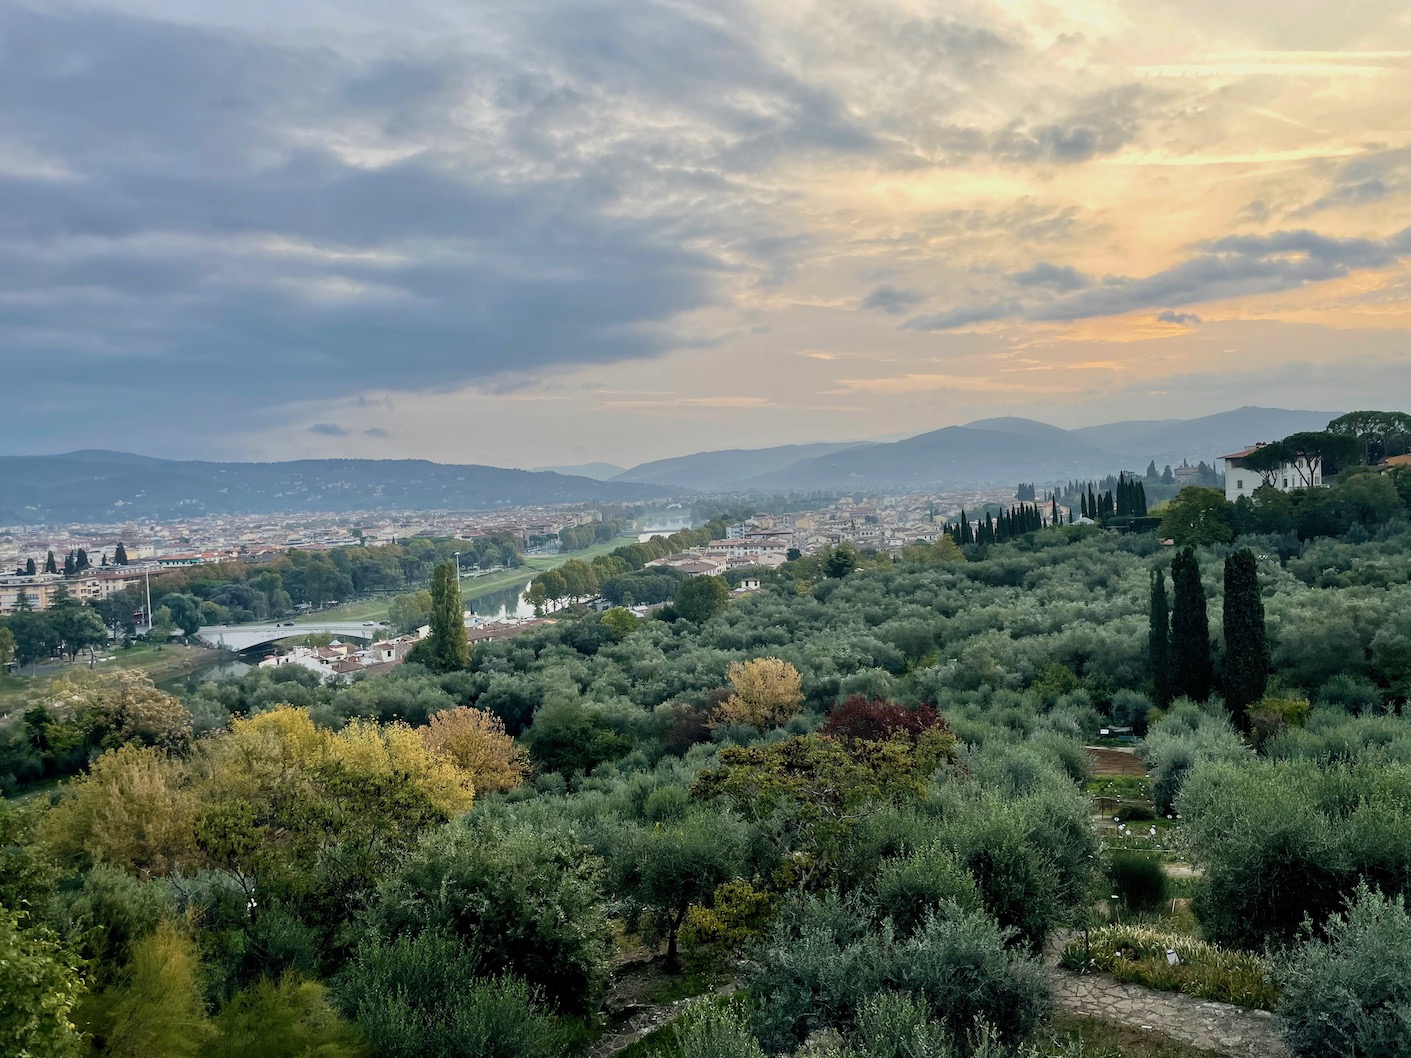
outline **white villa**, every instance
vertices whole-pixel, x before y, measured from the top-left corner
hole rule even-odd
[[[1222,456],[1225,466],[1225,493],[1227,500],[1232,502],[1242,496],[1251,497],[1255,490],[1267,484],[1285,492],[1297,488],[1318,487],[1323,484],[1321,459],[1314,457],[1311,461],[1301,457],[1293,463],[1285,463],[1268,472],[1255,471],[1244,466],[1244,460],[1261,448],[1265,447],[1265,443],[1259,443],[1240,451]]]

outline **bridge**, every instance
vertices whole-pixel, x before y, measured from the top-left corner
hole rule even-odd
[[[370,642],[393,635],[389,627],[365,625],[359,622],[303,622],[295,624],[276,623],[202,626],[196,635],[211,646],[242,652],[283,639],[314,634],[329,634],[338,640],[358,639]]]

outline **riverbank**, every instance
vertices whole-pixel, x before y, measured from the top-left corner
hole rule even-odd
[[[129,649],[118,649],[100,655],[90,670],[88,657],[82,655],[73,663],[44,664],[31,673],[0,678],[0,716],[26,702],[31,694],[53,680],[69,673],[123,670],[140,671],[155,683],[178,679],[210,665],[214,660],[229,655],[207,648],[172,643],[159,648],[139,642]]]
[[[539,573],[552,569],[572,559],[587,561],[636,541],[634,537],[622,536],[610,541],[577,551],[548,556],[527,557],[522,566],[478,576],[463,574],[461,584],[462,599],[467,603],[527,582]],[[294,619],[295,626],[302,624],[340,622],[384,621],[388,619],[391,600],[389,596],[357,601],[303,615]]]

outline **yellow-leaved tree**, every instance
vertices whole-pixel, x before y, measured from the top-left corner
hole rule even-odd
[[[793,665],[778,658],[766,657],[732,664],[728,672],[733,693],[718,707],[715,724],[743,723],[752,725],[762,730],[780,726],[800,711],[804,698],[801,688],[801,674]]]
[[[429,725],[419,730],[425,745],[433,753],[447,757],[470,776],[477,792],[506,791],[520,786],[530,767],[527,752],[508,735],[501,720],[489,712],[468,707],[458,707],[432,714]]]
[[[101,1053],[108,1058],[193,1058],[204,1053],[217,1034],[205,1011],[199,960],[193,941],[173,923],[163,920],[154,931],[134,944],[132,958],[111,987],[82,1001],[77,1016],[82,1027],[101,1043]]]
[[[103,754],[93,764],[88,775],[67,785],[66,796],[44,815],[38,827],[41,840],[62,861],[79,867],[101,862],[143,877],[163,875],[194,854],[192,829],[198,807],[189,789],[190,770],[185,763],[157,748],[127,744]]]

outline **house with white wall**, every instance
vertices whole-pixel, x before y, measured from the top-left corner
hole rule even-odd
[[[1298,488],[1319,487],[1323,484],[1321,459],[1299,457],[1295,462],[1282,464],[1269,471],[1257,471],[1246,466],[1244,461],[1267,444],[1262,442],[1237,452],[1221,456],[1225,466],[1225,493],[1227,500],[1232,502],[1242,496],[1249,497],[1261,486],[1270,485],[1283,492]]]

